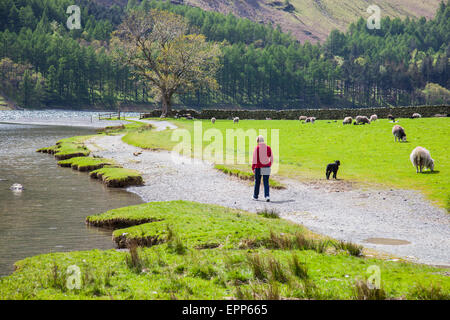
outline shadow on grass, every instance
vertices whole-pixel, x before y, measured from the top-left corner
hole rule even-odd
[[[438,174],[441,172],[438,170],[434,170],[436,171],[425,171],[421,173],[423,174]]]

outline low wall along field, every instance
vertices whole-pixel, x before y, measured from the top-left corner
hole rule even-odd
[[[213,117],[217,119],[229,119],[235,117],[242,119],[249,119],[264,120],[267,118],[282,120],[282,119],[291,120],[297,120],[302,115],[324,120],[341,120],[348,116],[355,117],[360,115],[369,117],[375,113],[379,118],[386,118],[390,113],[396,118],[410,118],[413,113],[418,113],[425,117],[435,117],[436,115],[447,116],[450,114],[450,106],[416,106],[414,107],[377,108],[347,109],[307,109],[285,110],[217,110],[207,109],[199,111],[195,110],[174,110],[171,116],[177,116],[181,117],[190,116],[199,119],[209,119]],[[162,114],[160,110],[155,110],[144,114],[144,117],[158,117]]]

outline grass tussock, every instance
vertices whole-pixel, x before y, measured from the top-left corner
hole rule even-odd
[[[139,271],[140,273],[143,268],[144,264],[144,262],[139,253],[138,242],[136,241],[128,241],[127,246],[129,253],[126,257],[126,262],[129,268],[135,270]]]
[[[261,285],[253,284],[248,288],[242,288],[238,286],[235,290],[235,299],[240,300],[281,300],[282,298],[279,285],[275,282],[271,281],[266,285]]]
[[[421,283],[417,283],[409,293],[408,295],[410,299],[427,300],[450,300],[450,292],[446,292],[442,287],[441,284],[433,282],[427,285]]]
[[[187,249],[179,235],[169,226],[167,226],[168,233],[166,241],[169,249],[176,253],[177,254],[182,255],[186,253]]]
[[[265,208],[265,209],[257,211],[257,214],[260,216],[271,219],[279,219],[280,217],[279,213],[274,209],[269,209]]]
[[[332,244],[335,248],[337,250],[347,251],[350,255],[357,257],[361,256],[363,252],[363,247],[359,245],[355,244],[351,242],[339,241],[333,241]]]
[[[354,295],[355,299],[360,300],[386,300],[387,296],[386,293],[382,287],[381,288],[371,287],[368,283],[368,281],[361,280],[357,280],[354,285],[353,288]]]
[[[298,257],[298,256],[294,254],[291,259],[289,266],[292,273],[294,275],[300,279],[302,280],[306,280],[309,278],[308,271],[308,267],[306,263],[307,262],[301,262]]]

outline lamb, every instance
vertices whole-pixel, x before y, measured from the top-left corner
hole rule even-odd
[[[393,134],[395,138],[395,143],[398,139],[399,143],[401,141],[405,142],[406,140],[406,135],[404,130],[403,127],[399,126],[400,125],[395,125],[392,130],[392,134]]]
[[[236,125],[236,123],[239,123],[239,117],[235,117],[234,119],[233,117],[233,121]]]
[[[343,124],[343,125],[350,124],[352,124],[353,120],[353,118],[351,117],[346,117],[345,119],[344,117]]]
[[[307,117],[305,116],[300,116],[299,119],[299,121],[306,121],[307,119]]]
[[[331,163],[327,165],[326,170],[326,177],[328,181],[331,173],[332,171],[333,173],[333,178],[336,179],[337,179],[337,173],[340,165],[340,161],[338,160],[337,160],[333,163]]]
[[[423,168],[429,168],[433,173],[434,169],[434,160],[432,159],[430,154],[428,150],[420,146],[415,148],[412,152],[410,156],[410,159],[414,167],[416,167],[416,173],[419,173],[419,169],[420,169],[420,173],[422,173]]]
[[[216,120],[216,118],[214,117],[211,118],[211,123],[214,124],[215,124]]]
[[[387,118],[392,121],[395,122],[395,118],[392,114],[388,114]]]
[[[370,117],[370,122],[373,122],[378,120],[377,114],[376,116],[375,114]]]
[[[370,120],[365,116],[357,116],[356,119],[356,124],[370,124]]]
[[[414,118],[412,119],[417,118],[421,118],[422,116],[418,113],[414,113],[411,118]]]
[[[308,117],[305,122],[308,123],[314,123],[316,119],[315,117]]]

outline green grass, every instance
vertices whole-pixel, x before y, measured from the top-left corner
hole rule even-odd
[[[130,252],[119,252],[115,250],[54,253],[28,258],[16,263],[16,271],[11,275],[0,279],[0,298],[5,299],[236,299],[288,298],[311,299],[357,299],[357,282],[368,277],[367,270],[369,266],[376,265],[380,268],[383,293],[388,298],[407,298],[411,299],[428,298],[448,299],[450,284],[445,270],[402,262],[395,262],[362,257],[354,257],[347,252],[330,247],[328,251],[321,253],[315,250],[288,249],[275,249],[262,246],[251,248],[241,246],[248,238],[263,239],[271,236],[267,233],[288,235],[301,234],[309,240],[318,240],[317,236],[300,226],[281,219],[269,219],[253,214],[218,206],[179,201],[160,203],[152,203],[109,211],[101,215],[88,217],[88,221],[105,222],[120,218],[124,222],[143,222],[143,218],[156,221],[114,231],[115,235],[128,233],[128,237],[141,237],[147,235],[157,235],[166,240],[149,247],[141,248],[130,242]],[[81,270],[81,289],[69,290],[65,285],[68,278],[67,267],[77,265]],[[204,244],[221,244],[209,247]]]
[[[89,156],[90,152],[84,144],[85,141],[93,137],[92,135],[88,136],[77,136],[60,140],[54,146],[38,149],[37,152],[40,152],[52,154],[59,160],[65,160],[77,157],[85,157]]]
[[[125,187],[133,185],[140,185],[144,184],[142,176],[139,171],[118,167],[114,167],[106,166],[102,168],[93,171],[89,174],[93,178],[101,179],[103,183],[110,187]]]
[[[338,175],[339,179],[358,182],[365,185],[401,188],[418,190],[440,206],[446,207],[450,194],[450,180],[447,178],[450,170],[450,156],[448,152],[450,131],[450,118],[423,118],[419,119],[398,119],[407,133],[407,143],[395,143],[391,132],[393,124],[385,119],[363,126],[343,126],[341,121],[336,122],[323,120],[316,121],[314,125],[303,124],[298,121],[284,120],[260,121],[242,120],[235,126],[232,121],[218,120],[213,126],[209,120],[202,121],[203,131],[212,128],[220,130],[225,138],[227,129],[239,128],[245,131],[249,129],[267,129],[269,134],[268,141],[274,147],[270,139],[270,129],[279,129],[279,172],[275,175],[304,180],[325,179],[325,166],[337,159],[342,162]],[[173,130],[158,132],[150,130],[139,132],[135,130],[127,134],[123,139],[127,143],[144,148],[171,149],[180,142],[171,140]],[[417,174],[409,159],[410,152],[418,145],[427,148],[435,162],[435,173]],[[193,133],[194,121],[176,119],[171,121],[181,128]],[[229,169],[238,169],[240,176],[251,172],[250,165],[225,165]],[[237,150],[235,154],[248,154],[249,143],[246,143],[246,150]],[[209,144],[204,142],[203,148]]]
[[[76,170],[84,172],[87,171],[91,171],[95,170],[100,169],[107,165],[113,165],[114,161],[109,159],[89,157],[77,157],[69,159],[59,161],[58,164],[62,167],[70,167]]]

